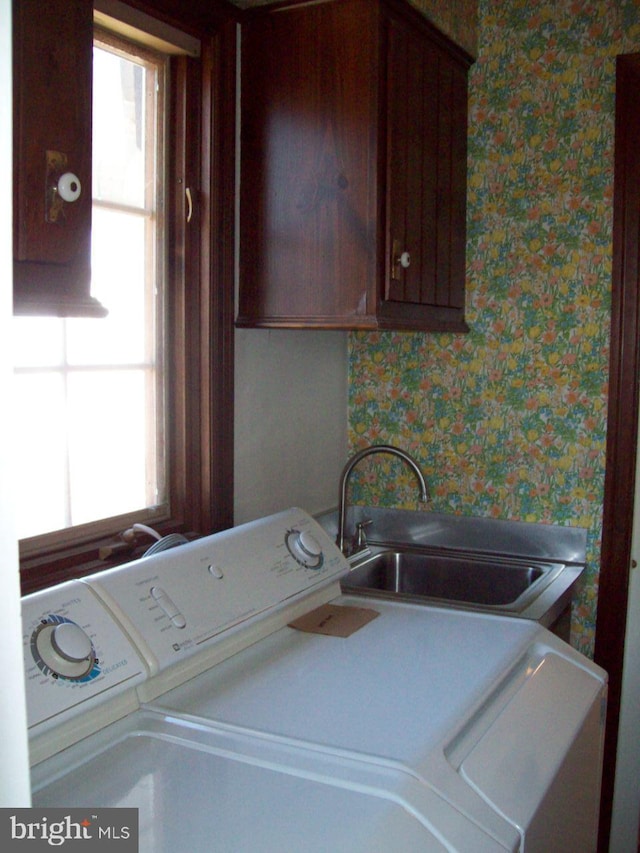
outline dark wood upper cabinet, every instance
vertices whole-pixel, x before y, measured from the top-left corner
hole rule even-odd
[[[471,59],[403,0],[328,0],[313,4],[295,3],[257,9],[247,14],[242,34],[240,253],[239,326],[369,329],[381,328],[465,331],[464,310],[466,189],[467,74]]]
[[[93,8],[91,0],[46,0],[21,0],[13,6],[14,92],[14,313],[67,316],[103,316],[106,311],[90,294],[91,210],[91,148]]]

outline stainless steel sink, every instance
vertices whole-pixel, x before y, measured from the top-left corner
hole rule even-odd
[[[342,582],[343,590],[385,594],[413,599],[428,599],[492,609],[521,610],[564,568],[556,564],[473,554],[433,553],[423,550],[392,547],[379,550],[359,560]]]
[[[350,506],[349,531],[355,532],[361,524],[370,552],[367,556],[349,557],[353,569],[342,580],[343,591],[367,597],[405,600],[417,604],[473,610],[533,620],[555,631],[566,641],[570,639],[570,612],[574,588],[586,566],[587,531],[580,527],[525,522],[372,506]],[[322,515],[318,520],[333,538],[338,538],[339,514],[333,511]]]

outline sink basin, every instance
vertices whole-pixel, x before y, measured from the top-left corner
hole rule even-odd
[[[526,522],[373,506],[352,506],[348,530],[355,533],[358,522],[364,522],[369,554],[349,558],[352,569],[341,581],[343,590],[359,596],[405,601],[412,604],[435,605],[532,620],[554,631],[565,641],[570,641],[571,605],[575,587],[586,566],[587,531],[580,527]],[[335,540],[338,532],[338,514],[333,510],[319,518],[321,525]]]
[[[362,559],[342,581],[343,589],[394,594],[412,598],[425,598],[492,608],[519,610],[560,572],[563,567],[553,564],[504,558],[492,558],[481,555],[429,553],[422,551],[392,548],[380,551]]]

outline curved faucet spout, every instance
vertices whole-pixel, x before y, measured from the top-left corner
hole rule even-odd
[[[372,454],[383,453],[394,455],[406,462],[412,469],[417,477],[420,488],[420,500],[426,502],[429,498],[429,491],[423,473],[415,460],[406,452],[392,445],[372,445],[357,453],[348,460],[341,474],[338,513],[338,527],[337,544],[341,551],[348,556],[350,549],[345,550],[345,534],[347,503],[346,497],[349,478],[353,470],[362,459]]]

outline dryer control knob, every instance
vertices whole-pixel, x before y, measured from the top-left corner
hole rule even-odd
[[[289,551],[293,557],[298,563],[306,568],[318,569],[322,566],[324,558],[321,545],[313,535],[306,531],[290,530],[286,536],[286,544]]]

